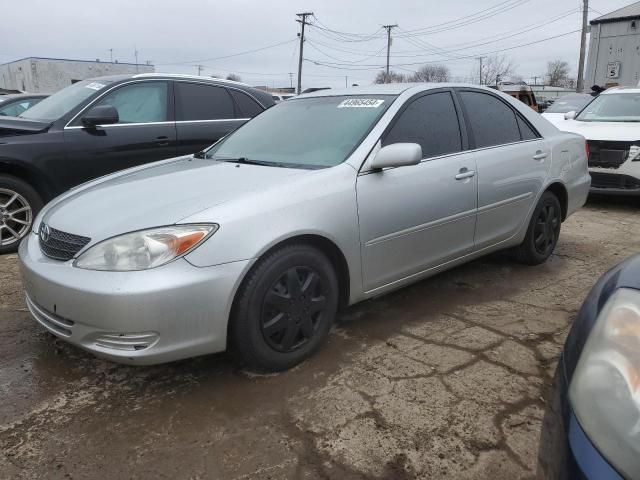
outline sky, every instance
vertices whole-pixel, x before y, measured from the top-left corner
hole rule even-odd
[[[284,87],[296,85],[300,27],[295,13],[314,12],[306,29],[302,80],[303,87],[337,86],[370,84],[386,62],[386,32],[382,25],[392,25],[391,69],[403,73],[409,73],[427,62],[447,65],[455,81],[477,81],[478,57],[495,53],[506,56],[516,64],[515,73],[528,82],[545,74],[548,60],[567,60],[575,77],[577,70],[580,36],[582,0],[274,0],[264,1],[232,0],[111,0],[107,2],[79,0],[22,0],[3,10],[0,32],[0,64],[31,56],[110,61],[134,62],[137,50],[139,63],[152,62],[158,72],[184,73],[223,76],[236,72],[248,84]],[[629,4],[633,0],[590,0],[589,20]]]

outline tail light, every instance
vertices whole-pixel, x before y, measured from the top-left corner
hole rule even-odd
[[[589,142],[587,141],[585,141],[585,150],[587,158],[588,160],[590,156],[590,151]]]

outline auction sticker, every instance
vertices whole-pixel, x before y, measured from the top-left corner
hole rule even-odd
[[[380,99],[353,98],[342,101],[336,108],[377,108],[384,103],[384,100]]]
[[[87,88],[92,89],[97,91],[98,90],[99,90],[106,86],[105,85],[100,83],[94,82],[88,84],[84,87]]]

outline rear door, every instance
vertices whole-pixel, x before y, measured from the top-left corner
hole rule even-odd
[[[89,128],[82,127],[82,112],[64,129],[65,145],[69,162],[68,175],[72,182],[69,186],[103,175],[134,166],[176,156],[176,132],[174,123],[170,82],[157,80],[126,83],[107,92],[86,108],[83,113],[96,106],[110,105],[118,109],[119,123]]]
[[[176,81],[174,87],[175,97],[176,124],[178,144],[177,150],[179,155],[194,153],[203,150],[243,124],[247,119],[240,110],[229,90],[225,87],[203,83]]]
[[[476,160],[478,176],[478,213],[475,237],[475,248],[480,249],[507,239],[516,234],[525,221],[546,179],[551,160],[550,150],[538,132],[506,101],[494,94],[485,91],[464,89],[458,92],[463,105],[471,143]]]

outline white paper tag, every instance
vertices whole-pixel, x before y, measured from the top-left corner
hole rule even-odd
[[[96,91],[101,89],[106,86],[105,85],[100,83],[94,82],[91,83],[86,85],[85,87],[91,89],[96,90]]]
[[[384,100],[380,99],[353,98],[342,101],[336,108],[377,108],[384,103]]]

